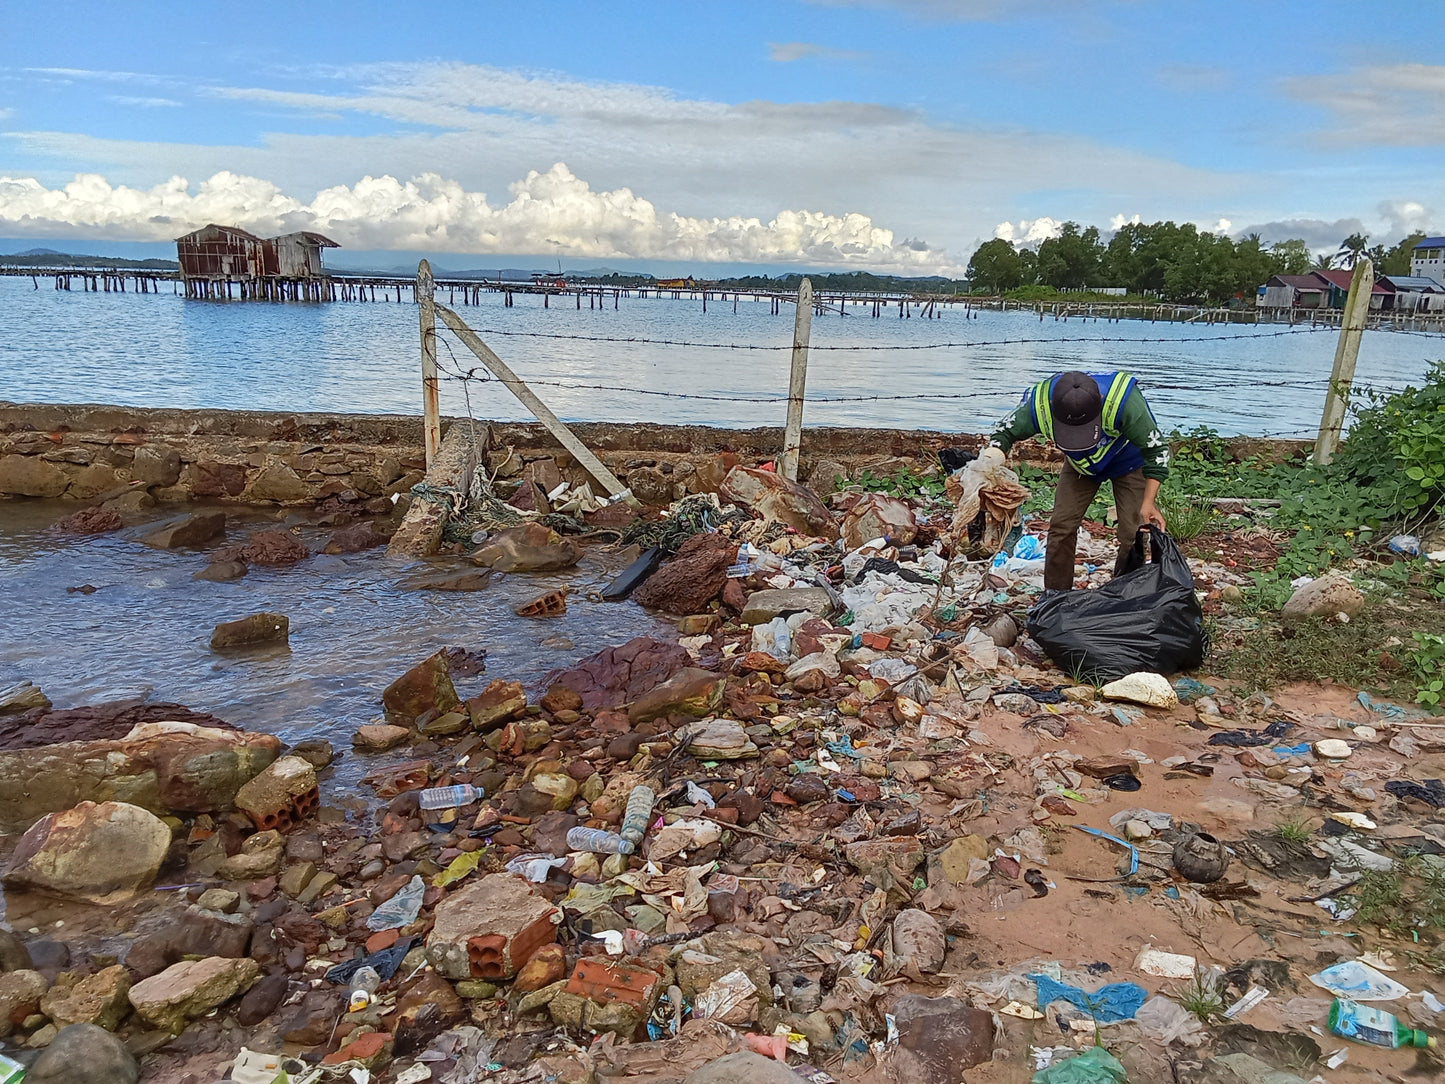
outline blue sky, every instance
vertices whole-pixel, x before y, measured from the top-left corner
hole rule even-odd
[[[920,273],[959,269],[979,242],[996,235],[1038,239],[1066,218],[1100,225],[1165,217],[1331,248],[1356,228],[1389,243],[1415,227],[1445,232],[1445,18],[1428,2],[1417,17],[1328,0],[1303,5],[1171,0],[805,0],[721,5],[540,3],[414,9],[404,4],[293,5],[272,17],[242,5],[132,3],[7,4],[0,8],[0,233],[14,247],[51,240],[160,241],[208,220],[227,220],[262,232],[315,227],[355,250],[398,250],[472,255],[542,255],[575,263],[851,266]]]

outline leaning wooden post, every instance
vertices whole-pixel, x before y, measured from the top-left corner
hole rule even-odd
[[[810,279],[804,277],[800,284],[797,296],[784,447],[779,463],[779,471],[787,480],[796,481],[799,461],[808,351],[813,310],[813,290]]]
[[[1339,443],[1347,402],[1355,371],[1363,332],[1368,321],[1370,301],[1374,283],[1373,264],[1368,258],[1360,258],[1355,265],[1350,288],[1343,312],[1332,372],[1314,452],[1314,462],[1322,466],[1330,462]]]
[[[427,468],[433,463],[441,444],[439,392],[435,323],[434,281],[428,260],[422,259],[419,264],[416,285],[416,292],[419,304],[422,357],[425,457]]]
[[[434,304],[435,311],[466,347],[520,400],[587,472],[613,496],[630,496],[630,491],[572,432],[457,314],[444,305]]]

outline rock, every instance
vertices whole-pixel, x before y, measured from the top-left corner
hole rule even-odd
[[[26,1084],[137,1084],[140,1077],[139,1066],[130,1052],[118,1038],[104,1029],[91,1024],[79,1023],[61,1029],[32,1064],[25,1077]]]
[[[411,735],[411,731],[403,727],[381,724],[371,724],[360,727],[352,738],[353,747],[362,752],[373,753],[385,752],[407,742]]]
[[[722,1056],[706,1063],[683,1078],[682,1084],[768,1084],[797,1084],[799,1077],[788,1068],[787,1064],[751,1051],[741,1051]]]
[[[919,981],[923,975],[936,973],[942,968],[946,947],[946,940],[943,928],[933,916],[918,908],[908,908],[899,913],[890,932],[890,946],[893,957],[892,970]]]
[[[378,531],[373,523],[368,520],[334,531],[322,549],[323,554],[335,555],[356,553],[385,544],[389,539],[389,535]]]
[[[240,786],[273,761],[281,748],[278,738],[176,720],[218,720],[169,704],[138,705],[131,701],[52,713],[29,721],[24,733],[8,738],[9,750],[0,753],[0,829],[19,831],[46,813],[67,809],[84,801],[124,794],[129,802],[160,814],[174,811],[198,813],[229,810]],[[71,735],[100,736],[119,733],[119,740],[65,741]]]
[[[131,477],[149,487],[168,487],[176,485],[180,478],[182,466],[180,453],[174,448],[154,445],[144,445],[136,448],[130,467]]]
[[[646,505],[664,505],[670,503],[673,498],[673,483],[670,476],[655,468],[641,467],[628,472],[625,479],[626,484],[636,498]]]
[[[0,716],[12,715],[37,709],[46,710],[52,706],[51,702],[41,689],[28,681],[23,681],[0,690]]]
[[[127,995],[131,985],[130,974],[124,966],[115,965],[83,978],[68,987],[57,984],[41,998],[40,1009],[59,1029],[78,1023],[93,1024],[113,1032],[131,1008]]]
[[[887,1077],[907,1081],[911,1084],[957,1084],[962,1071],[989,1061],[993,1056],[995,1035],[992,1014],[953,997],[930,998],[906,993],[893,1003],[893,1014],[899,1033],[899,1047],[885,1053]]]
[[[33,970],[23,969],[8,972],[0,976],[0,1038],[9,1038],[25,1020],[38,1012],[41,1000],[49,988],[49,983],[43,975]]]
[[[200,909],[223,914],[232,914],[237,910],[240,900],[239,893],[218,887],[205,890],[197,900],[196,905]]]
[[[951,884],[962,885],[969,882],[972,861],[986,859],[990,853],[990,849],[985,839],[978,835],[970,835],[954,839],[939,852],[938,860],[944,876]]]
[[[482,590],[489,586],[494,572],[490,569],[483,569],[418,578],[410,581],[404,585],[410,589],[455,592],[470,592]]]
[[[194,513],[176,520],[145,535],[139,540],[144,544],[153,548],[164,550],[201,547],[224,535],[226,527],[226,516],[224,512],[214,511]]]
[[[807,480],[808,487],[816,493],[826,496],[836,491],[841,484],[846,484],[849,474],[847,467],[836,461],[821,458],[813,468]]]
[[[83,467],[71,476],[66,495],[69,499],[88,500],[115,490],[119,479],[115,469],[105,464],[92,464]]]
[[[466,700],[465,706],[473,727],[479,731],[491,731],[503,725],[509,720],[521,715],[527,709],[527,698],[524,688],[518,683],[495,678],[478,696]]]
[[[250,569],[242,560],[227,560],[208,564],[205,568],[193,573],[192,580],[198,580],[216,582],[230,582],[244,577]]]
[[[557,924],[562,920],[560,911],[534,892],[526,881],[505,872],[486,876],[449,895],[435,907],[433,928],[426,941],[426,959],[436,971],[448,979],[503,979],[512,977],[541,947],[555,941]]]
[[[1018,640],[1020,633],[1019,625],[1010,614],[999,614],[982,627],[981,631],[993,641],[995,645],[1001,648],[1011,648]]]
[[[291,467],[279,460],[273,459],[266,463],[252,479],[249,496],[255,501],[275,501],[279,503],[293,503],[305,500],[309,495],[308,487]]]
[[[526,993],[537,991],[566,977],[567,973],[565,951],[561,945],[549,944],[537,950],[530,960],[521,967],[515,980],[511,986],[514,991]]]
[[[1101,691],[1106,698],[1131,702],[1159,708],[1171,708],[1179,705],[1178,696],[1166,678],[1156,673],[1140,671],[1104,685]]]
[[[1038,702],[1025,694],[1019,693],[998,693],[993,696],[993,704],[998,710],[1012,714],[1026,717],[1034,715],[1040,710]]]
[[[430,711],[442,713],[458,708],[461,703],[451,679],[446,651],[438,651],[409,670],[384,690],[382,700],[388,722],[394,725],[413,726],[418,716]]]
[[[614,709],[631,703],[692,663],[686,650],[676,643],[645,637],[637,637],[624,644],[607,648],[582,660],[569,669],[551,672],[543,678],[543,685],[549,688],[559,685],[573,690],[581,696],[584,709],[592,713],[602,709]]]
[[[90,535],[114,532],[124,527],[124,521],[116,510],[102,506],[83,509],[59,520],[54,525],[55,529],[67,533]]]
[[[289,976],[282,974],[274,974],[262,977],[240,1000],[236,1015],[237,1022],[245,1027],[254,1027],[272,1015],[284,999],[289,989]]]
[[[683,543],[676,556],[662,564],[634,593],[634,601],[645,607],[679,615],[693,614],[703,610],[720,595],[727,582],[726,570],[735,560],[738,550],[737,543],[720,534],[704,532],[693,536]]]
[[[197,498],[222,497],[237,497],[244,491],[247,475],[246,466],[236,463],[222,463],[217,461],[201,459],[189,467],[193,492]]]
[[[160,974],[137,983],[130,991],[130,1000],[138,1015],[155,1027],[177,1034],[183,1029],[187,1021],[206,1013],[249,989],[260,976],[260,967],[254,959],[208,958],[177,963]]]
[[[70,481],[65,471],[54,464],[35,456],[8,454],[0,458],[0,494],[16,496],[55,498],[64,494]]]
[[[226,858],[217,868],[216,875],[224,880],[236,882],[256,880],[272,876],[278,872],[284,860],[284,837],[274,829],[256,833],[245,840],[240,853]]]
[[[881,870],[885,875],[895,870],[911,875],[924,858],[923,847],[916,837],[895,837],[857,841],[847,845],[844,849],[846,860],[863,875],[876,878]]]
[[[688,746],[688,753],[702,760],[721,760],[742,759],[758,755],[758,748],[748,737],[740,722],[733,719],[715,718],[703,721]]]
[[[266,567],[277,567],[293,564],[305,559],[310,555],[308,549],[289,531],[280,528],[253,532],[236,555],[222,550],[217,550],[212,560],[230,560],[238,558],[250,564]]]
[[[1281,619],[1287,622],[1299,621],[1309,617],[1331,618],[1340,612],[1354,618],[1365,606],[1365,596],[1342,574],[1328,574],[1303,585],[1295,590],[1281,611]]]
[[[710,671],[689,667],[678,672],[637,699],[627,710],[629,719],[634,725],[672,714],[698,717],[706,715],[721,703],[725,684],[723,676]]]
[[[24,942],[11,931],[0,929],[0,974],[22,970],[31,970],[33,963],[30,954]]]
[[[854,550],[876,539],[884,538],[894,545],[906,545],[912,543],[918,531],[913,508],[903,501],[881,493],[869,493],[860,498],[844,516],[841,529],[842,540],[847,550]]]
[[[289,755],[301,758],[311,765],[316,771],[320,771],[332,763],[335,758],[335,754],[331,743],[324,739],[309,739],[298,743],[289,750]]]
[[[171,828],[153,814],[137,806],[119,802],[83,802],[71,810],[46,815],[25,833],[9,860],[2,880],[9,887],[101,903],[122,901],[152,883],[169,850],[172,838]]]
[[[562,685],[553,685],[541,699],[540,705],[545,711],[554,714],[564,711],[579,711],[584,706],[581,694],[572,689]]]
[[[504,572],[533,571],[555,571],[575,565],[582,555],[579,543],[562,537],[538,523],[529,523],[496,532],[471,558],[480,565]]]
[[[261,612],[228,622],[219,623],[214,627],[210,641],[211,649],[217,650],[258,644],[289,641],[289,618],[283,614]]]
[[[277,829],[285,831],[313,812],[319,804],[319,793],[315,767],[301,757],[289,755],[277,760],[240,788],[235,799],[236,807],[248,815],[260,830]]]
[[[718,490],[721,497],[746,507],[770,522],[780,522],[806,535],[834,539],[838,537],[838,529],[828,508],[811,490],[772,471],[738,466],[730,470]]]
[[[767,589],[752,592],[748,597],[740,619],[743,624],[750,625],[765,624],[776,617],[806,611],[825,617],[833,608],[831,598],[826,590],[818,587]]]

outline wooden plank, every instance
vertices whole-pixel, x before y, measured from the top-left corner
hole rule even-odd
[[[627,487],[612,474],[606,467],[500,358],[494,353],[458,315],[444,305],[435,303],[435,310],[442,320],[483,363],[533,414],[559,442],[610,495],[617,496],[627,491]]]
[[[792,352],[784,448],[779,461],[779,471],[787,480],[796,481],[799,461],[808,351],[814,302],[811,281],[806,277],[800,282],[796,303],[795,325]]]
[[[1348,398],[1356,367],[1363,332],[1369,319],[1369,305],[1374,283],[1373,261],[1362,257],[1355,265],[1350,288],[1341,319],[1341,328],[1334,359],[1333,368],[1314,452],[1314,461],[1322,466],[1329,463],[1339,442]]]

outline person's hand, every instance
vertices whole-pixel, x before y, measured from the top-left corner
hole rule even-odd
[[[1167,529],[1165,518],[1154,502],[1146,502],[1141,509],[1141,513],[1144,523],[1156,527],[1162,531]]]

